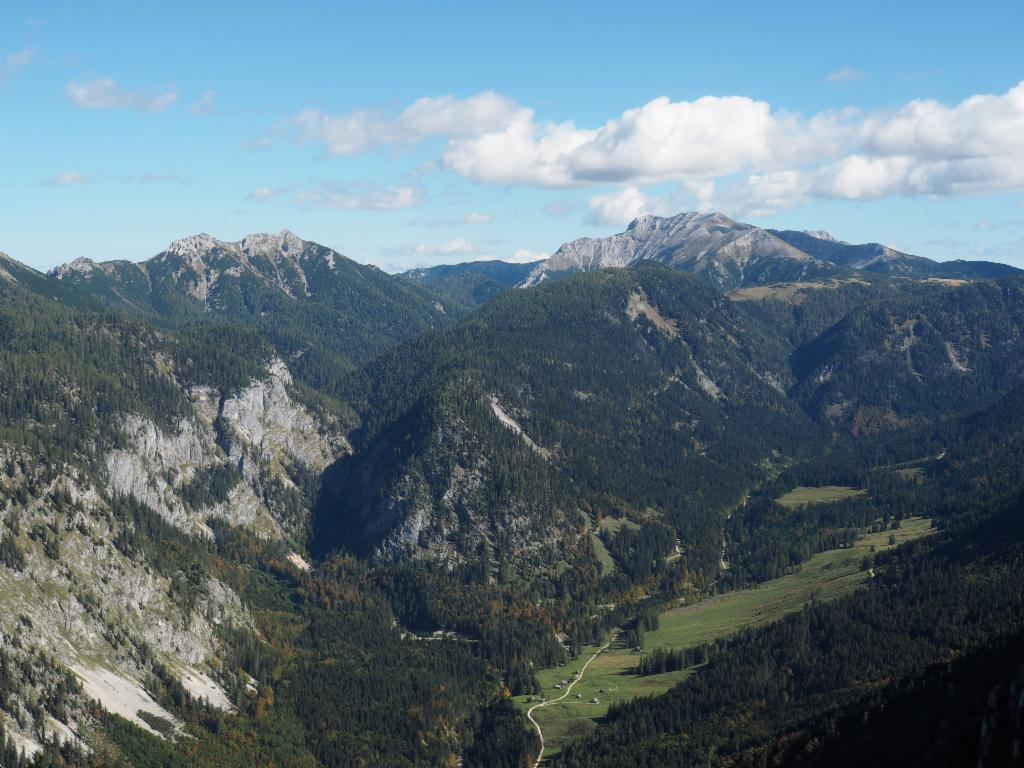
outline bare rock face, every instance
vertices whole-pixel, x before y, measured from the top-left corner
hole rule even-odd
[[[289,461],[299,461],[311,468],[321,470],[347,445],[342,438],[325,438],[322,427],[305,408],[295,402],[287,391],[293,380],[282,360],[274,360],[268,367],[268,377],[224,401],[220,415],[231,428],[234,439],[231,448],[232,455],[241,457],[247,455],[264,464],[278,464]]]
[[[297,465],[317,474],[337,455],[348,450],[348,443],[339,435],[333,435],[288,394],[292,379],[284,363],[277,359],[270,364],[265,378],[222,400],[212,388],[195,387],[190,393],[194,413],[180,420],[174,429],[162,428],[151,420],[135,415],[126,418],[122,426],[125,437],[124,446],[106,454],[106,467],[112,489],[150,506],[172,524],[190,533],[203,529],[202,521],[211,516],[221,517],[233,524],[250,527],[264,535],[282,535],[283,526],[265,503],[264,485],[270,480],[293,485],[288,471]],[[187,505],[181,489],[201,477],[202,470],[231,463],[243,480],[230,490],[228,500],[196,509]]]
[[[48,737],[77,742],[83,701],[92,698],[150,731],[140,711],[175,721],[145,690],[142,682],[151,671],[147,659],[158,659],[183,677],[206,682],[205,695],[215,706],[232,707],[220,684],[210,677],[220,651],[217,626],[251,629],[254,623],[234,591],[211,576],[194,585],[196,600],[184,602],[169,573],[155,569],[145,554],[116,543],[130,522],[117,516],[86,474],[69,466],[58,472],[33,471],[30,455],[7,455],[0,471],[5,521],[0,526],[0,535],[14,542],[20,556],[16,562],[0,563],[0,595],[5,609],[0,613],[0,646],[23,674],[0,716],[29,754],[39,750],[38,733],[26,707],[40,695],[55,690],[56,660],[82,689],[62,712],[50,712],[45,728]],[[29,499],[22,504],[11,501],[16,498]]]
[[[522,573],[539,572],[580,544],[585,523],[576,508],[563,508],[549,500],[527,499],[498,488],[495,469],[503,459],[484,447],[466,418],[446,410],[417,451],[417,461],[405,466],[361,519],[360,534],[373,544],[372,556],[380,561],[429,560],[452,567],[484,559],[492,569],[507,562]],[[537,472],[555,461],[556,451],[536,443],[496,395],[486,394],[468,406],[479,414],[487,416],[499,430],[507,430],[510,442],[528,452]],[[495,494],[502,498],[494,505]]]
[[[762,273],[775,278],[796,279],[803,266],[815,265],[820,269],[825,265],[766,230],[734,221],[720,213],[699,213],[691,212],[672,217],[642,216],[632,221],[625,231],[606,238],[582,238],[561,246],[553,256],[533,270],[522,286],[533,285],[551,277],[611,267],[627,267],[646,260],[658,262],[703,276],[715,286],[733,288],[762,281]]]
[[[34,657],[48,659],[45,670],[64,668],[81,685],[78,704],[91,697],[145,729],[152,730],[140,711],[175,722],[173,717],[146,692],[143,682],[158,660],[191,691],[223,709],[232,706],[216,674],[219,651],[218,626],[252,630],[253,620],[231,588],[201,570],[184,574],[178,564],[162,568],[151,553],[130,544],[134,521],[117,506],[117,497],[130,497],[189,535],[210,536],[205,520],[215,516],[264,536],[288,539],[304,522],[284,518],[273,496],[291,492],[300,499],[293,475],[315,476],[349,444],[291,395],[291,373],[281,360],[272,360],[263,376],[227,396],[207,386],[186,390],[192,407],[173,424],[161,424],[136,413],[121,417],[119,441],[101,458],[106,477],[70,465],[44,472],[30,452],[0,445],[0,535],[19,555],[0,565],[0,648],[14,648],[20,668],[31,669]],[[28,676],[0,716],[29,753],[39,749],[38,730],[29,713],[39,685],[56,685],[35,673]],[[78,739],[77,704],[49,726],[63,740]],[[217,495],[205,487],[216,469],[226,469],[232,487]],[[290,508],[306,510],[300,502]]]

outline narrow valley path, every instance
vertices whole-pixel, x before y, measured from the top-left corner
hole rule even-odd
[[[527,712],[527,718],[532,723],[536,730],[540,740],[540,750],[533,768],[539,768],[542,762],[545,747],[543,731],[537,720],[533,716],[533,712],[538,709],[562,701],[568,696],[575,685],[582,680],[586,670],[593,661],[604,651],[610,646],[611,640],[596,651],[584,664],[580,669],[577,676],[568,684],[560,697],[539,703],[530,708]]]

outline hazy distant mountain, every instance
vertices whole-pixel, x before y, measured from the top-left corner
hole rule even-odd
[[[810,255],[848,268],[890,275],[923,278],[931,277],[968,279],[977,278],[992,279],[1020,274],[1021,270],[1008,265],[984,261],[967,261],[937,262],[923,257],[907,254],[878,243],[854,245],[837,240],[827,232],[815,231],[769,230],[774,235]]]
[[[635,219],[624,232],[602,239],[582,238],[561,246],[552,257],[535,268],[524,284],[532,285],[550,278],[607,267],[626,267],[648,259],[695,274],[703,280],[721,289],[729,289],[755,284],[800,280],[837,274],[842,271],[832,264],[815,258],[787,243],[766,230],[737,222],[719,213],[685,213],[669,218],[646,216]]]
[[[848,274],[853,270],[889,275],[922,278],[932,277],[985,278],[1009,276],[1022,273],[1016,268],[984,262],[957,262],[955,267],[897,251],[879,244],[852,245],[839,241],[821,230],[802,232],[769,230],[737,222],[719,213],[685,213],[672,217],[643,216],[633,220],[625,231],[605,238],[582,238],[565,244],[550,258],[536,267],[522,285],[529,286],[551,278],[608,267],[626,267],[648,259],[689,272],[722,290],[772,283],[801,281]]]
[[[502,292],[522,283],[540,262],[519,263],[491,260],[420,268],[407,271],[401,275],[426,287],[442,301],[449,312],[460,306],[468,310],[487,302]]]

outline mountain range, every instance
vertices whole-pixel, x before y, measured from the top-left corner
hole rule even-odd
[[[607,267],[626,267],[647,259],[689,272],[720,289],[726,290],[768,283],[804,281],[848,274],[852,270],[876,274],[917,278],[955,278],[964,279],[1004,277],[1021,273],[1016,268],[990,262],[958,262],[943,263],[903,253],[877,243],[854,245],[839,241],[823,231],[777,231],[736,222],[720,213],[686,213],[671,217],[643,216],[633,220],[624,232],[600,239],[583,238],[564,244],[548,259],[536,267],[522,284],[527,287],[545,280]]]
[[[1008,703],[1017,695],[1024,540],[1019,465],[1024,427],[1024,272],[989,262],[936,262],[877,244],[849,245],[824,233],[760,229],[714,213],[640,218],[617,236],[571,241],[542,263],[471,262],[390,275],[286,231],[227,242],[196,234],[141,262],[75,260],[46,274],[0,256],[0,765],[533,765],[540,745],[523,713],[541,690],[541,672],[608,644],[648,661],[643,635],[671,610],[798,571],[814,555],[927,516],[934,533],[847,567],[861,587],[699,647],[669,648],[657,663],[686,665],[648,680],[649,698],[622,701],[567,735],[556,764],[831,764],[848,749],[869,764],[926,764],[933,744],[991,765],[1006,765],[1019,719]],[[881,754],[871,734],[888,734],[888,715],[951,723],[936,735],[922,725],[901,753]],[[785,495],[832,488],[851,494],[842,500],[784,506]],[[964,691],[954,711],[915,691],[947,691]]]

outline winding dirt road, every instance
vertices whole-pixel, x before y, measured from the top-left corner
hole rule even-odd
[[[585,663],[580,669],[578,677],[575,677],[572,682],[568,684],[560,697],[539,703],[530,708],[527,712],[527,718],[532,723],[536,730],[540,740],[540,750],[534,766],[534,768],[539,768],[542,761],[545,747],[543,731],[540,725],[533,717],[533,712],[538,709],[564,700],[569,694],[574,686],[583,679],[585,671],[598,655],[604,651],[609,647],[611,641],[609,641],[595,652]]]

